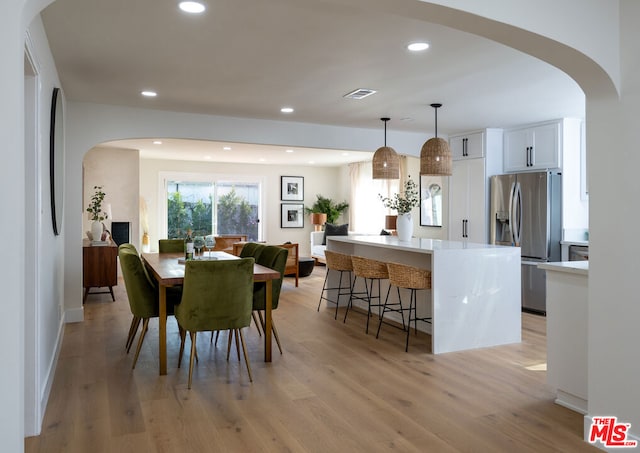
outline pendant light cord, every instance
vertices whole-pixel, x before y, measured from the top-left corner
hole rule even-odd
[[[435,138],[437,138],[437,109],[443,105],[439,103],[430,104],[430,106],[434,108],[435,112]]]
[[[384,144],[385,148],[387,145],[386,139],[387,133],[387,122],[391,119],[389,118],[380,118],[384,123]]]

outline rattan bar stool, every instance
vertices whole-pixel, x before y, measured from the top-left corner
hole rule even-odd
[[[322,300],[336,304],[336,310],[334,319],[337,319],[338,308],[340,296],[347,295],[349,296],[349,305],[351,301],[352,293],[351,276],[353,269],[350,255],[343,254],[327,250],[325,250],[326,269],[326,273],[322,291],[317,310],[319,311]],[[340,272],[339,282],[337,287],[327,287],[328,279],[330,271]],[[336,301],[332,300],[325,296],[326,293],[332,290],[338,290]],[[343,287],[343,275],[346,271],[348,275],[347,282],[347,287]]]
[[[431,290],[431,271],[397,263],[387,263],[388,272],[390,284],[398,288],[398,299],[401,304],[400,292],[399,288],[410,289],[410,302],[408,310],[409,314],[407,328],[406,344],[405,351],[408,352],[411,321],[414,320],[414,331],[417,335],[417,321],[431,323],[432,317],[418,317],[416,313],[416,294],[418,290]],[[384,306],[382,314],[379,323],[376,338],[378,337],[382,323],[385,311],[391,311]]]
[[[381,316],[383,304],[381,297],[381,287],[380,282],[389,278],[389,276],[386,263],[372,259],[352,255],[351,259],[355,276],[352,287],[352,296],[347,307],[344,318],[345,322],[354,299],[364,300],[368,304],[366,328],[365,332],[368,333],[369,321],[372,307],[378,307],[378,316]],[[366,293],[356,293],[354,290],[358,277],[364,279]],[[374,294],[374,283],[377,283],[377,295]],[[388,299],[390,287],[389,287],[385,301],[385,303]],[[372,303],[372,299],[378,299],[377,304]]]

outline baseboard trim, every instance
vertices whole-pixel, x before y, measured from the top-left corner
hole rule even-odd
[[[53,356],[49,364],[45,378],[40,400],[40,419],[38,420],[37,435],[41,434],[42,425],[51,391],[53,382],[55,377],[55,371],[57,367],[59,357],[63,341],[64,333],[65,315],[64,312],[58,327],[58,331],[56,343]]]

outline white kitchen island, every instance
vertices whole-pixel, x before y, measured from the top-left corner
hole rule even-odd
[[[385,262],[396,262],[430,270],[432,274],[432,291],[418,291],[417,316],[431,316],[432,324],[419,325],[419,329],[432,334],[432,352],[434,354],[521,342],[521,260],[519,248],[464,242],[414,238],[409,242],[400,242],[396,236],[329,236],[327,240],[327,249],[346,254],[370,258]],[[388,286],[382,286],[383,300]],[[408,303],[408,293],[402,299]],[[389,317],[399,321],[399,316]],[[393,290],[390,297],[396,297]]]

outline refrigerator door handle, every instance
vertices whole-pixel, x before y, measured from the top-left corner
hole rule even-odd
[[[514,232],[516,227],[515,223],[513,208],[514,204],[515,186],[515,181],[511,186],[509,194],[508,215],[508,219],[510,232],[511,240],[512,245],[515,245],[515,239]]]
[[[512,232],[514,240],[514,245],[519,247],[520,245],[521,234],[522,218],[522,195],[520,183],[516,182],[514,190],[514,195],[512,207],[512,216],[514,220],[514,227],[512,228]]]

